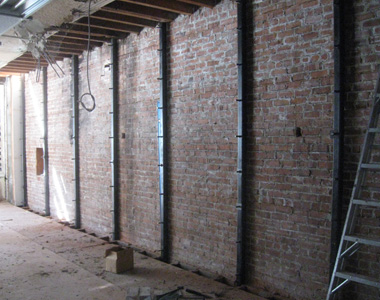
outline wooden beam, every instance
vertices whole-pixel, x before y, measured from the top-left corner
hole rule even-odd
[[[159,9],[180,14],[192,15],[196,10],[198,8],[188,3],[179,2],[171,0],[119,0],[123,2],[135,4],[152,8]]]
[[[6,71],[2,71],[2,69],[0,69],[0,77],[4,77],[8,76],[15,75],[15,76],[20,75],[20,72]],[[23,71],[22,73],[24,73]]]
[[[81,45],[81,42],[85,41],[87,45],[88,39],[88,37],[84,35],[70,34],[61,34],[57,33],[59,34],[54,35],[54,37],[58,37],[62,39],[69,38],[73,40],[80,40],[79,45]],[[110,39],[98,40],[97,38],[93,39],[91,36],[91,43],[104,43],[110,41]],[[56,42],[59,43],[57,38]]]
[[[1,72],[8,72],[23,73],[27,73],[31,71],[37,69],[35,68],[30,68],[14,67],[4,67],[0,69]]]
[[[92,15],[91,14],[91,18],[101,20],[107,21],[111,21],[123,24],[136,26],[143,27],[156,27],[157,23],[157,22],[149,20],[139,18],[130,16],[126,16],[116,13],[112,12],[100,11],[99,11]]]
[[[22,56],[20,57],[19,57],[12,61],[13,62],[22,63],[37,64],[38,62],[39,61],[32,56]],[[41,59],[41,63],[47,63],[45,59],[42,56]]]
[[[61,42],[59,43],[70,45],[68,44],[79,45],[87,45],[87,42],[85,41],[79,41],[78,39],[70,37],[71,36],[66,36],[62,39],[61,37],[58,37],[52,36],[48,38],[48,41]],[[102,46],[102,43],[100,42],[95,42],[91,41],[90,44],[91,46],[98,47]]]
[[[92,29],[91,32],[91,39],[95,41],[99,41],[103,42],[108,41],[113,38],[117,38],[119,36],[115,36],[115,35],[112,31],[106,30]],[[72,35],[74,34],[80,36],[88,36],[88,29],[84,28],[81,26],[72,26],[71,28],[67,29],[66,28],[60,29],[60,31],[55,34],[66,35]]]
[[[48,42],[46,46],[48,50],[49,49],[55,50],[57,49],[61,49],[79,51],[83,51],[87,49],[87,45],[81,44],[83,45],[76,45],[72,44],[68,45],[64,44],[49,42]]]
[[[177,0],[177,1],[190,4],[199,6],[204,7],[212,8],[216,5],[218,1],[216,0]]]
[[[5,66],[17,66],[21,67],[26,66],[38,66],[38,62],[37,61],[31,62],[33,61],[20,61],[14,60],[10,62]],[[48,64],[47,62],[43,61],[41,61],[40,64],[42,66],[47,66]]]
[[[110,22],[103,22],[99,20],[92,20],[91,23],[91,28],[97,28],[115,31],[127,33],[138,33],[143,29],[140,27],[136,26],[126,25],[118,23]],[[86,20],[80,20],[73,23],[74,24],[87,27],[88,25]]]
[[[53,35],[56,36],[63,36],[61,37],[70,36],[75,36],[88,38],[88,30],[84,29],[81,30],[79,27],[75,27],[78,29],[62,29],[58,32]],[[100,42],[104,42],[111,39],[112,37],[113,36],[108,36],[108,38],[104,37],[107,36],[105,33],[101,33],[91,32],[91,40]]]
[[[82,54],[83,50],[76,50],[58,49],[47,49],[46,52],[50,54],[48,55],[54,56],[55,54],[70,55],[78,55]],[[54,53],[53,55],[51,54]]]
[[[127,3],[123,2],[114,2],[102,8],[101,7],[101,11],[105,11],[119,14],[129,16],[131,16],[148,20],[159,22],[170,22],[175,19],[179,15],[174,13],[166,11],[151,8]]]

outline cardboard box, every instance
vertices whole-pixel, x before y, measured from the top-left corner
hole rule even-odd
[[[105,256],[105,262],[106,266],[105,267],[106,271],[112,272],[115,273],[122,273],[129,270],[133,269],[134,260],[133,259],[133,250],[132,248],[128,248],[124,249],[120,247],[114,247],[107,250],[106,249]]]

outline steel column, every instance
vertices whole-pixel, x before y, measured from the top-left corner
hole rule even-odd
[[[338,250],[342,231],[342,217],[343,195],[343,171],[344,127],[344,105],[342,80],[343,72],[343,44],[342,40],[343,34],[342,17],[343,1],[338,0],[334,0],[334,83],[334,111],[333,130],[331,133],[333,140],[333,180],[332,203],[331,239],[330,260],[330,276],[333,271]]]
[[[74,190],[75,200],[75,228],[77,229],[81,228],[81,221],[80,198],[80,173],[79,150],[79,105],[78,101],[79,97],[79,63],[77,55],[73,55],[72,60],[72,123],[72,139],[73,143],[74,165]]]
[[[119,131],[118,121],[119,117],[119,71],[118,48],[118,42],[116,39],[112,39],[112,53],[111,57],[112,73],[112,99],[111,116],[112,114],[111,123],[111,156],[112,178],[112,197],[113,201],[112,208],[113,217],[113,221],[112,240],[120,240],[120,222],[119,211],[120,207],[119,192]]]
[[[159,29],[159,49],[158,49],[160,60],[160,99],[157,105],[158,111],[158,145],[159,167],[159,187],[160,209],[161,244],[161,260],[165,261],[169,261],[168,240],[168,222],[167,207],[168,203],[167,196],[167,125],[167,100],[168,96],[167,85],[167,28],[168,24],[164,23],[160,23],[158,27]]]
[[[22,123],[23,123],[22,127],[23,133],[22,131],[22,136],[23,142],[22,140],[23,146],[22,144],[23,150],[22,149],[23,161],[22,163],[23,167],[23,181],[24,207],[28,206],[27,191],[27,184],[26,163],[26,121],[25,100],[25,77],[23,74],[22,79],[22,94],[23,92],[22,99],[22,109],[21,107],[22,113]]]
[[[44,143],[44,151],[43,155],[44,167],[44,176],[45,198],[45,215],[50,217],[50,202],[49,179],[49,167],[48,144],[48,102],[47,104],[48,98],[48,86],[47,67],[43,67],[43,107],[44,137],[43,135]]]
[[[244,124],[244,106],[246,101],[245,96],[245,88],[244,90],[245,80],[244,64],[245,62],[244,50],[245,44],[245,22],[244,18],[245,14],[246,4],[245,0],[237,0],[237,16],[238,52],[238,59],[237,63],[238,71],[238,96],[237,100],[238,106],[238,149],[237,175],[237,183],[238,195],[236,208],[237,210],[237,252],[236,285],[241,285],[244,281],[244,203],[244,146],[244,138],[245,133]]]

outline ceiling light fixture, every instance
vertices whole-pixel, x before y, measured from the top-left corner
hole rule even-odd
[[[0,4],[0,6],[2,6],[8,2],[10,0],[3,0]]]
[[[20,6],[26,2],[26,0],[20,0],[14,7],[14,9],[16,9]]]

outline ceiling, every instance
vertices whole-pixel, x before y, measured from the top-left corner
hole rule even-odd
[[[122,0],[118,1],[108,0],[91,0],[91,4],[85,0],[29,0],[39,6],[39,10],[30,16],[19,13],[18,17],[23,16],[14,27],[11,22],[8,30],[0,36],[0,76],[31,72],[38,67],[38,57],[40,57],[40,66],[47,66],[51,62],[58,61],[73,55],[79,55],[88,48],[88,11],[90,7],[90,25],[91,37],[90,44],[91,48],[100,46],[105,42],[109,42],[114,38],[118,39],[126,37],[130,34],[137,34],[146,27],[156,27],[159,22],[171,22],[180,14],[190,15],[202,6],[212,8],[219,0]],[[9,16],[2,13],[2,3],[9,1],[13,6],[20,2],[29,2],[26,0],[0,0],[0,24]],[[12,9],[12,5],[7,8]]]

